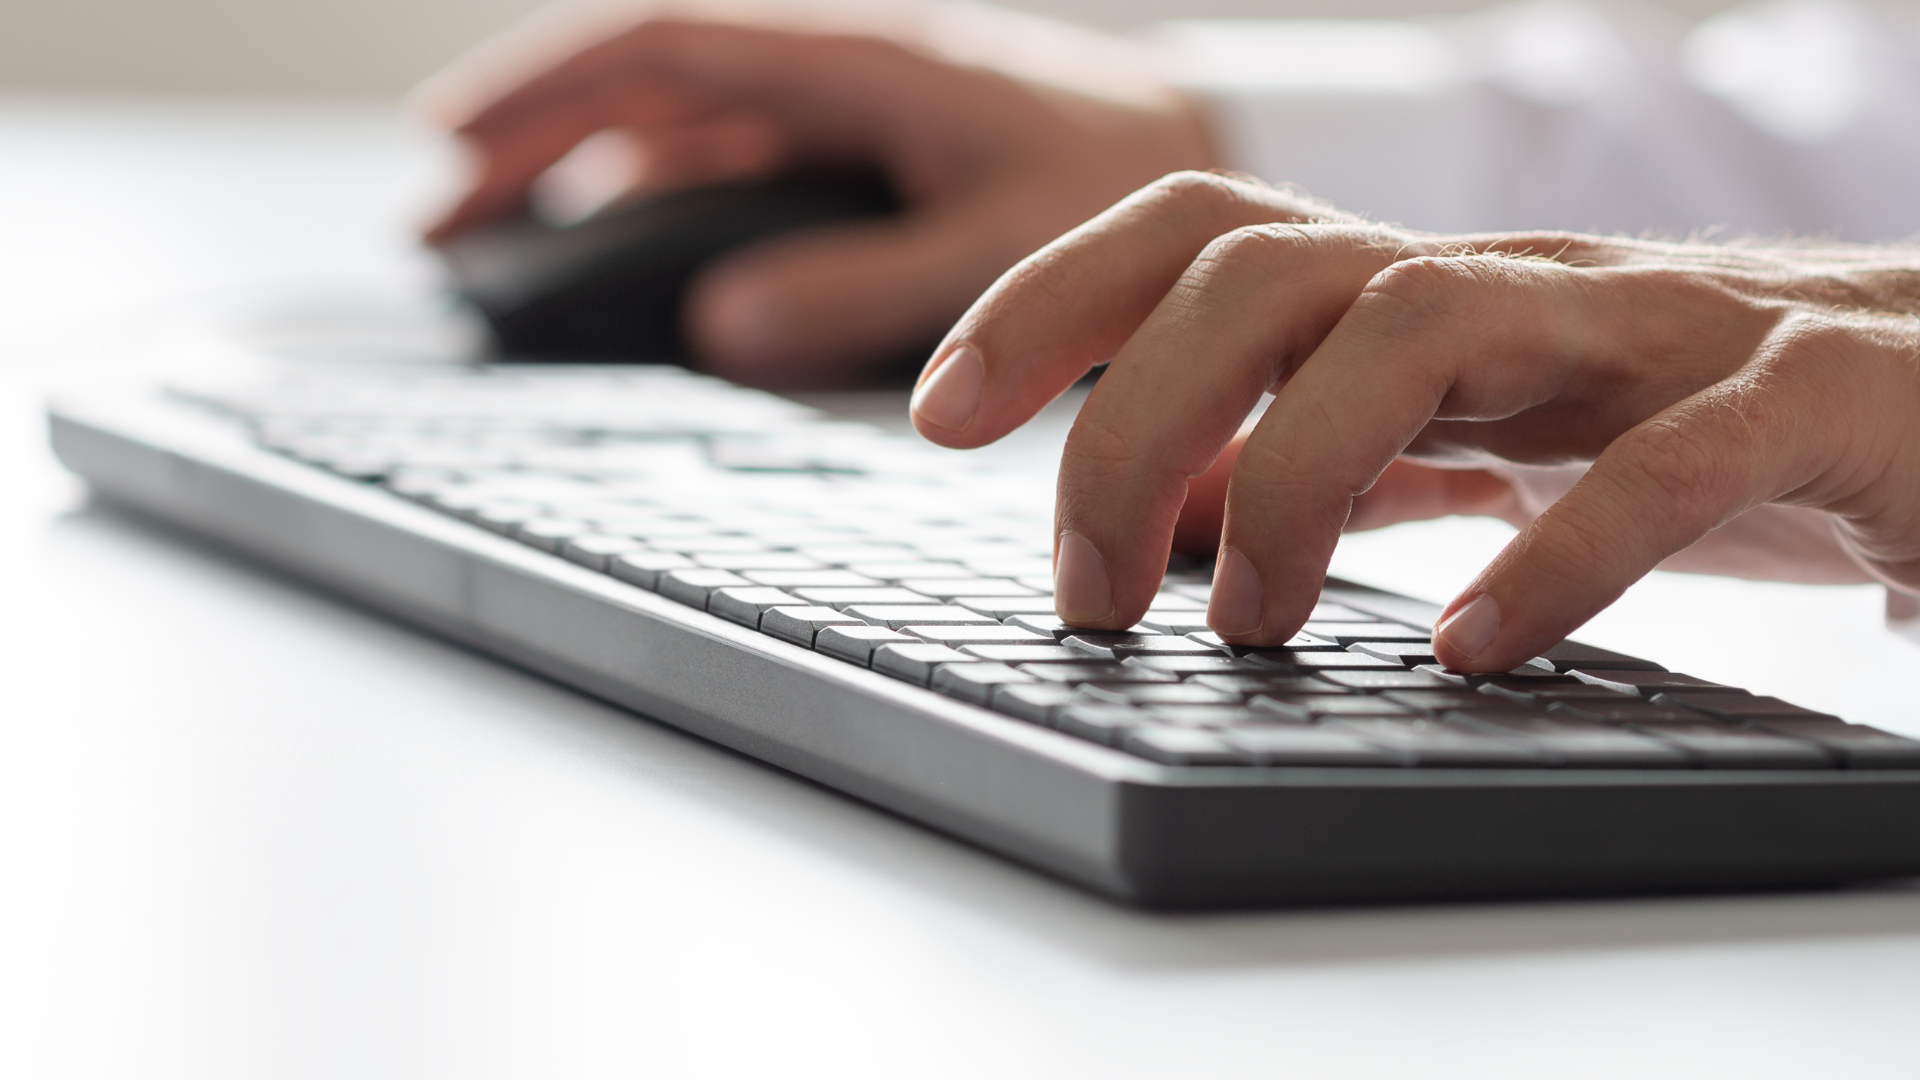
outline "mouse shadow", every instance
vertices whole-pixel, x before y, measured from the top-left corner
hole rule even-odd
[[[1174,913],[1135,910],[862,801],[395,620],[158,520],[95,498],[53,520],[52,530],[111,544],[135,544],[210,587],[266,592],[305,617],[385,652],[397,652],[429,674],[483,687],[531,725],[688,798],[702,806],[909,889],[931,904],[986,918],[1037,942],[1116,968],[1179,972],[1237,970],[1547,953],[1920,936],[1920,879],[1830,889],[1731,894],[1434,903]]]

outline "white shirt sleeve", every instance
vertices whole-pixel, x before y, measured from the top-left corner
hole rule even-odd
[[[1351,210],[1421,229],[1456,231],[1548,228],[1641,234],[1818,235],[1867,243],[1920,235],[1920,8],[1865,8],[1840,0],[1779,0],[1727,13],[1689,30],[1647,10],[1541,0],[1463,17],[1420,21],[1194,20],[1162,24],[1148,33],[1182,86],[1204,103],[1229,164],[1270,181],[1290,183]]]

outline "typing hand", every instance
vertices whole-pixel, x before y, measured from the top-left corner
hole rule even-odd
[[[1265,390],[1277,395],[1232,462],[1208,623],[1231,642],[1280,644],[1306,620],[1339,534],[1359,510],[1376,523],[1465,507],[1526,519],[1490,482],[1506,467],[1592,462],[1584,478],[1536,517],[1443,613],[1435,644],[1440,659],[1461,670],[1511,669],[1576,628],[1651,569],[1744,514],[1825,514],[1826,548],[1894,586],[1920,593],[1920,322],[1920,257],[1892,250],[1716,247],[1563,235],[1438,236],[1371,224],[1251,182],[1185,173],[1154,183],[1024,261],[984,294],[952,330],[915,390],[914,423],[943,446],[981,446],[1017,426],[1094,364],[1112,362],[1080,413],[1065,449],[1056,514],[1057,601],[1062,618],[1112,629],[1133,624],[1153,596],[1192,477],[1205,476]],[[1487,470],[1475,481],[1395,464],[1401,458]]]
[[[982,8],[907,4],[857,7],[848,15],[805,15],[785,5],[685,4],[624,9],[609,22],[551,16],[510,34],[429,82],[418,97],[473,154],[471,183],[428,233],[434,241],[524,207],[535,181],[590,136],[615,131],[639,152],[633,189],[656,190],[769,175],[798,165],[875,164],[891,177],[909,209],[898,222],[812,231],[763,243],[713,265],[692,288],[687,316],[690,338],[707,369],[747,383],[797,385],[840,381],[940,333],[995,277],[1023,256],[1134,188],[1170,170],[1211,165],[1206,133],[1189,105],[1161,85],[1128,44],[1057,24]]]

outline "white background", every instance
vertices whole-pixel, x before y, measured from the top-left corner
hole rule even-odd
[[[203,342],[210,331],[341,333],[368,348],[416,348],[415,306],[433,278],[405,230],[437,167],[431,149],[381,108],[92,104],[14,99],[0,104],[0,1077],[65,1077],[1243,1077],[1522,1078],[1914,1076],[1913,1017],[1920,1012],[1920,892],[1900,886],[1825,893],[1175,916],[1133,914],[803,782],[431,639],[96,506],[48,458],[37,413],[50,386],[102,384],[156,343]],[[1656,574],[1585,635],[1687,669],[1920,735],[1919,651],[1880,630],[1874,591],[1763,586]],[[1338,565],[1353,575],[1442,599],[1505,539],[1497,526],[1447,521],[1353,538]],[[1013,450],[1043,469],[1066,415],[1058,411]],[[897,417],[898,397],[841,404]]]

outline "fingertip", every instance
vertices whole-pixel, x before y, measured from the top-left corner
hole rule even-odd
[[[1226,639],[1237,640],[1256,637],[1263,630],[1265,601],[1264,588],[1260,575],[1249,559],[1236,548],[1227,546],[1220,549],[1209,597],[1207,619],[1209,627]]]
[[[1088,539],[1069,529],[1059,535],[1055,564],[1055,588],[1056,612],[1062,620],[1074,626],[1105,627],[1112,623],[1115,612],[1113,585],[1104,556]]]
[[[1492,647],[1502,628],[1503,616],[1499,603],[1492,595],[1483,592],[1462,603],[1458,603],[1436,623],[1433,639],[1436,659],[1446,667],[1460,671],[1479,671],[1486,667],[1480,661],[1494,653]],[[1500,667],[1489,670],[1505,670]]]
[[[910,404],[910,414],[917,431],[931,441],[945,445],[959,443],[978,411],[986,378],[985,363],[978,349],[969,343],[963,342],[948,349],[934,361],[914,391]]]

